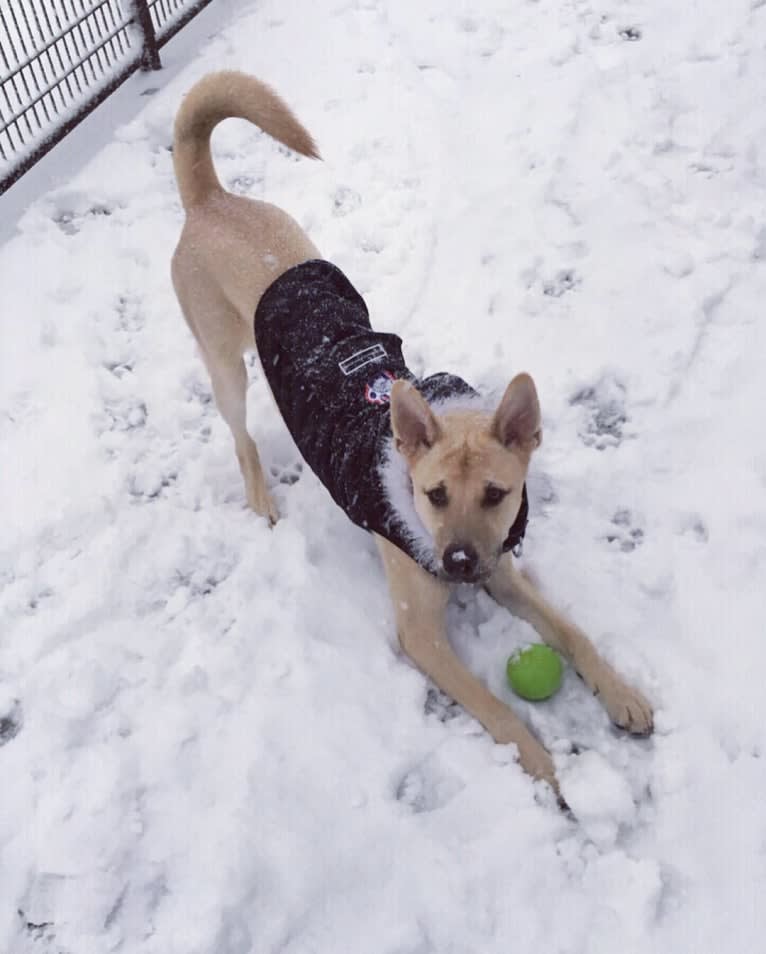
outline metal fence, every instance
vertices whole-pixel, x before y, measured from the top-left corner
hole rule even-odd
[[[159,49],[189,20],[212,0],[0,0],[0,195],[71,130],[137,69],[160,69]]]

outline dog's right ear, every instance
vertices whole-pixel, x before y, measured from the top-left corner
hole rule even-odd
[[[413,385],[403,380],[398,380],[393,383],[390,397],[391,419],[392,429],[396,449],[407,457],[411,457],[421,450],[430,448],[440,436],[441,432],[439,424],[428,403]]]

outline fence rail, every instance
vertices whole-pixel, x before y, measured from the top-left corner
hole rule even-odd
[[[0,0],[0,195],[137,69],[160,69],[159,49],[189,20],[212,0]]]

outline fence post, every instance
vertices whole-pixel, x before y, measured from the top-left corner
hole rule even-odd
[[[147,0],[129,0],[133,13],[133,18],[140,30],[143,42],[141,61],[141,69],[145,71],[161,69],[161,64],[157,40]]]

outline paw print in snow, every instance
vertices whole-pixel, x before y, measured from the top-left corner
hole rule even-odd
[[[434,714],[441,722],[448,722],[464,713],[459,704],[435,687],[432,687],[428,689],[423,711],[428,715]]]
[[[262,176],[255,176],[247,174],[240,174],[229,180],[228,187],[231,192],[238,195],[250,195],[263,181]]]
[[[115,376],[118,380],[123,378],[130,374],[134,368],[134,361],[131,357],[122,360],[118,359],[112,360],[107,360],[103,365],[105,369]]]
[[[463,780],[447,765],[443,763],[438,754],[435,753],[426,757],[423,761],[409,769],[401,779],[395,790],[396,799],[416,814],[433,811],[446,805],[466,786]]]
[[[563,269],[558,271],[554,279],[543,282],[543,294],[549,297],[559,298],[576,287],[581,283],[581,279],[573,269]]]
[[[204,408],[208,408],[212,406],[213,400],[212,390],[205,380],[200,377],[194,376],[189,376],[185,383],[186,401],[198,403]]]
[[[621,552],[631,552],[643,542],[645,532],[640,528],[632,525],[633,521],[631,511],[624,507],[616,511],[612,519],[612,527],[606,536],[607,543],[618,545]]]
[[[352,189],[344,186],[341,186],[336,189],[333,199],[333,205],[332,214],[339,217],[348,215],[360,207],[362,200],[360,195]]]
[[[16,737],[21,730],[23,722],[22,708],[19,700],[13,700],[8,707],[0,711],[0,747],[6,744]]]
[[[132,397],[117,400],[105,401],[103,414],[101,422],[101,431],[128,431],[145,426],[148,414],[146,404],[140,399]]]
[[[84,212],[76,212],[71,209],[62,209],[53,216],[53,220],[63,233],[71,236],[77,234],[80,230],[83,221],[88,218],[107,217],[113,214],[114,208],[104,203],[96,203]]]
[[[140,300],[134,296],[127,294],[118,297],[115,307],[117,315],[117,323],[119,330],[126,332],[130,334],[140,331],[144,325],[144,317]]]
[[[174,485],[178,478],[178,471],[173,465],[155,461],[136,465],[135,471],[129,478],[127,488],[129,494],[135,500],[142,503],[160,498],[163,492]]]
[[[577,391],[570,399],[570,405],[579,406],[583,409],[583,417],[579,429],[579,434],[584,444],[602,450],[608,447],[619,446],[624,436],[624,430],[629,418],[625,406],[626,389],[622,383],[611,377],[605,377],[595,385],[585,387]]]
[[[303,464],[299,461],[294,461],[284,466],[271,465],[270,469],[271,475],[280,483],[291,486],[299,480],[303,469]]]
[[[67,235],[76,235],[79,231],[79,225],[75,213],[70,210],[63,210],[53,217],[53,220],[63,233]]]
[[[680,519],[677,531],[699,543],[707,543],[709,539],[709,533],[708,528],[704,520],[699,514],[693,513],[683,515]]]

